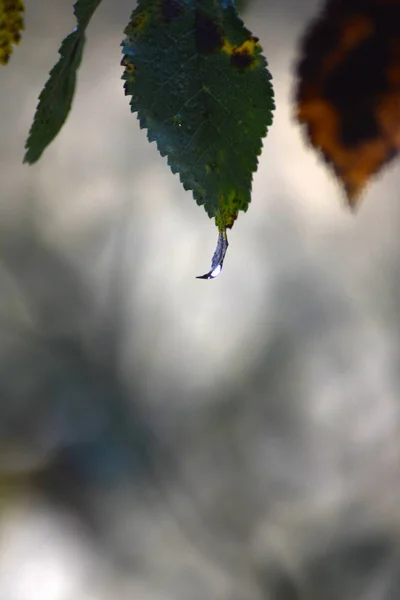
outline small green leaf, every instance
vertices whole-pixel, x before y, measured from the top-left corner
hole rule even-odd
[[[76,85],[76,74],[81,62],[85,39],[85,30],[94,12],[102,0],[77,0],[74,6],[74,11],[77,21],[77,27],[63,41],[59,50],[60,58],[51,71],[47,82],[39,97],[39,101],[34,118],[25,147],[27,150],[24,157],[24,162],[31,164],[38,160],[46,148],[53,140],[59,132],[67,118],[72,104]]]
[[[197,203],[204,206],[209,216],[214,218],[221,234],[233,225],[239,210],[246,211],[251,198],[252,177],[257,168],[263,138],[272,122],[274,104],[271,78],[259,42],[244,26],[237,14],[233,0],[140,0],[125,31],[126,37],[123,43],[125,93],[131,96],[131,112],[137,112],[141,128],[148,128],[148,141],[156,141],[161,156],[167,156],[172,172],[178,173],[185,189],[192,190]]]

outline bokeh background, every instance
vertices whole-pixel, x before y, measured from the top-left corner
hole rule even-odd
[[[34,167],[22,165],[23,148],[40,92],[56,57],[60,41],[75,26],[70,0],[27,0],[24,39],[0,77],[0,600],[214,600],[397,600],[400,596],[400,315],[399,166],[395,163],[370,186],[356,215],[347,210],[339,187],[304,140],[292,116],[293,73],[301,35],[320,7],[318,0],[250,0],[242,13],[248,27],[260,37],[273,74],[277,106],[275,122],[264,145],[249,212],[235,223],[222,277],[209,283],[194,278],[207,270],[217,237],[214,225],[181,186],[138,125],[122,89],[119,45],[133,5],[125,0],[103,2],[91,22],[73,110],[60,135]]]

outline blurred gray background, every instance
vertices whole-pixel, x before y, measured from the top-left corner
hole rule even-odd
[[[399,381],[400,285],[399,199],[400,169],[396,163],[372,184],[355,216],[346,209],[341,191],[313,151],[306,147],[292,116],[293,70],[301,34],[320,6],[318,0],[251,0],[243,14],[246,25],[260,38],[273,75],[277,106],[274,124],[265,142],[248,214],[241,214],[230,235],[230,246],[221,278],[208,283],[194,278],[207,270],[216,240],[215,225],[182,187],[140,129],[122,89],[119,45],[133,5],[124,0],[103,2],[92,20],[72,111],[61,133],[36,166],[22,165],[23,149],[39,94],[56,59],[60,41],[75,26],[70,0],[26,0],[26,31],[8,66],[0,71],[0,287],[0,600],[214,600],[397,600],[400,596],[400,415]]]

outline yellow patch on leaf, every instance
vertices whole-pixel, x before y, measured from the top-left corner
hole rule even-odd
[[[13,45],[17,45],[21,38],[21,32],[24,28],[24,22],[21,14],[25,10],[24,5],[21,0],[0,0],[0,64],[7,65],[13,49]]]
[[[232,45],[228,40],[224,40],[224,43],[222,47],[222,51],[230,55],[230,61],[232,66],[243,69],[252,68],[255,66],[256,51],[261,52],[261,47],[258,38],[254,36],[251,36],[239,45]]]

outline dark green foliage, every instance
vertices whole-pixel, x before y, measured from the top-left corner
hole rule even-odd
[[[102,0],[78,0],[74,6],[74,11],[77,21],[77,27],[63,41],[59,50],[60,58],[58,62],[52,69],[48,80],[39,97],[39,102],[26,145],[26,150],[24,161],[31,164],[38,160],[46,148],[54,139],[62,127],[69,113],[73,100],[76,84],[76,74],[80,65],[85,41],[85,30],[94,12]]]

